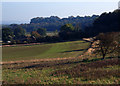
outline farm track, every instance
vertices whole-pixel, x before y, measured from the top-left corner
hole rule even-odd
[[[39,45],[44,43],[31,43],[29,44],[20,44],[8,45],[2,45],[2,47],[8,47],[21,46],[26,46],[35,45]]]
[[[36,62],[47,62],[56,61],[69,60],[75,60],[80,58],[84,55],[82,55],[78,57],[74,57],[60,58],[55,58],[43,59],[39,59],[31,60],[27,60],[15,61],[1,62],[0,64],[3,64],[1,65],[6,64],[10,64],[23,63]]]

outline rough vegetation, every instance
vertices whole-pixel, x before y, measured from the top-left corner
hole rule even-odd
[[[106,59],[101,61],[101,59],[99,59],[89,60],[85,61],[81,59],[82,60],[73,60],[59,61],[41,62],[25,63],[7,64],[3,65],[3,84],[40,84],[117,84],[115,85],[120,84],[120,78],[119,80],[120,74],[120,70],[119,72],[120,65],[119,67],[119,62],[118,58],[114,58],[110,59]]]

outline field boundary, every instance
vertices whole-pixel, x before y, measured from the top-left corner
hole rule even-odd
[[[55,58],[43,59],[39,59],[31,60],[27,60],[15,61],[2,62],[0,64],[11,64],[20,63],[33,62],[39,62],[48,61],[46,62],[51,61],[55,61],[66,60],[75,59],[79,57],[66,57],[64,58]],[[79,56],[80,59],[81,56],[83,55]]]
[[[21,46],[25,46],[36,45],[40,45],[44,43],[31,43],[29,44],[19,44],[7,45],[2,45],[2,47],[8,47]]]

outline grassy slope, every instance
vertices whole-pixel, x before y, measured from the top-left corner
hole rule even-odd
[[[29,62],[30,63],[24,63],[8,64],[1,66],[3,67],[2,71],[3,81],[4,84],[47,84],[120,84],[120,71],[117,70],[120,68],[119,61],[117,58],[111,58],[113,59],[108,58],[102,61],[100,60],[102,59],[97,58],[93,57],[95,58],[90,58],[87,60],[78,59],[76,60],[55,61],[45,62],[37,62],[33,63]],[[51,44],[37,45],[30,46],[6,47],[3,48],[4,51],[3,52],[4,60],[9,61],[7,60],[13,60],[28,59],[28,57],[33,60],[34,56],[34,55],[39,58],[48,58],[59,57],[76,56],[82,54],[84,49],[85,49],[88,47],[88,43],[84,43],[81,41],[75,41],[73,42],[67,42]],[[12,55],[17,57],[15,57],[12,59]],[[35,52],[35,50],[38,50],[38,52]],[[29,57],[29,56],[33,55],[33,57]],[[7,52],[6,56],[4,53]],[[23,50],[27,50],[23,52],[22,53]],[[22,51],[20,52],[17,51]]]
[[[84,43],[84,41],[72,41],[70,42],[64,42],[58,43],[44,44],[40,45],[24,46],[8,47],[3,47],[2,52],[3,50],[3,61],[7,61],[20,60],[38,59],[45,58],[56,58],[60,57],[58,58],[69,57],[75,57],[83,53],[85,49],[87,49],[89,45],[89,43]]]
[[[117,58],[113,59],[106,59],[102,61],[101,60],[95,61],[90,60],[83,62],[85,61],[82,61],[78,63],[74,62],[75,63],[70,63],[58,65],[50,66],[43,66],[39,65],[39,67],[29,68],[25,68],[21,66],[23,64],[15,64],[7,65],[3,65],[3,80],[5,85],[5,83],[14,84],[120,84],[120,71],[118,71],[118,68],[120,68],[119,63]],[[55,64],[56,64],[56,62],[51,62],[53,63],[49,63],[46,65]],[[39,64],[41,64],[40,62]]]

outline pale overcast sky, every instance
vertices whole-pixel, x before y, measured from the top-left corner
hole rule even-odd
[[[75,16],[79,15],[80,16],[90,16],[94,14],[99,15],[104,12],[111,12],[118,8],[118,0],[111,0],[104,2],[101,0],[102,2],[95,0],[98,2],[94,2],[94,0],[91,0],[91,2],[88,2],[88,0],[84,0],[85,1],[87,2],[83,2],[83,0],[75,0],[74,0],[74,2],[72,2],[73,0],[71,0],[68,2],[56,2],[59,0],[50,0],[53,1],[57,1],[55,2],[46,2],[49,0],[46,0],[43,2],[39,0],[39,2],[38,3],[37,0],[34,0],[35,1],[37,2],[33,2],[32,3],[33,0],[31,0],[31,2],[28,2],[27,1],[28,0],[24,0],[25,2],[14,2],[14,0],[5,0],[3,1],[2,2],[2,17],[3,21],[14,23],[29,23],[30,19],[36,17],[45,17],[54,16],[58,16],[62,18],[62,17]],[[7,2],[10,1],[12,2]],[[60,0],[62,1],[64,0]],[[77,1],[76,3],[75,1]]]
[[[120,0],[0,0],[3,2],[118,2]]]

